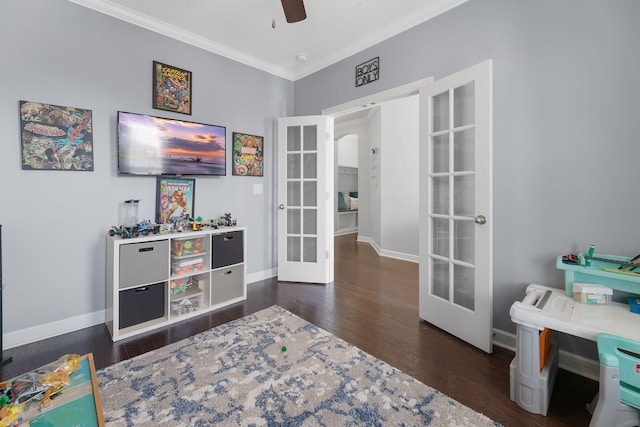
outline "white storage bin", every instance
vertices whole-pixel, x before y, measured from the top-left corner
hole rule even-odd
[[[535,414],[547,415],[550,401],[558,370],[558,346],[552,342],[546,362],[541,371],[540,366],[539,329],[528,327],[517,324],[517,343],[516,355],[510,365],[510,398],[522,408]]]
[[[613,290],[605,286],[581,283],[573,283],[573,296],[575,301],[586,304],[609,304],[611,301]]]

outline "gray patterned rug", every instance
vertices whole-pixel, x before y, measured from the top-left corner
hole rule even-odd
[[[278,306],[274,306],[170,345],[103,369],[97,372],[106,424],[112,426],[196,426],[225,425],[256,426],[458,426],[500,426],[491,420],[370,355]]]

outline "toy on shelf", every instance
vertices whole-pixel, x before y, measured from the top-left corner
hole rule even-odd
[[[147,235],[150,233],[156,234],[160,232],[160,225],[152,222],[148,220],[144,220],[130,227],[128,227],[123,225],[119,227],[114,226],[108,231],[109,236],[119,235],[122,238],[130,238],[137,237],[141,235]]]
[[[190,277],[188,278],[181,278],[175,279],[170,281],[170,288],[171,294],[175,295],[185,293],[193,287],[194,285]]]
[[[194,237],[196,238],[182,239],[177,239],[172,241],[172,254],[176,257],[181,257],[195,255],[205,253],[204,246],[205,241],[204,237]]]
[[[195,298],[185,298],[178,302],[171,302],[171,315],[183,315],[188,313],[193,312],[198,310],[200,301],[199,297]]]
[[[190,226],[190,218],[188,215],[184,214],[183,216],[177,217],[173,217],[171,218],[171,222],[173,225],[173,231],[176,232],[182,232],[186,230],[189,230]]]
[[[190,224],[190,229],[193,231],[199,231],[204,229],[205,225],[205,223],[201,216],[199,217],[194,220],[195,219],[191,219]]]
[[[148,235],[149,233],[158,234],[160,230],[160,225],[152,222],[149,220],[144,220],[137,224],[137,233],[140,234],[144,235]]]
[[[129,238],[134,237],[132,233],[126,228],[122,226],[118,227],[117,226],[113,226],[108,232],[108,236],[113,236],[117,235],[121,237],[122,238]]]
[[[223,227],[230,227],[238,225],[237,224],[237,220],[233,218],[232,219],[231,213],[225,213],[224,215],[214,219],[210,220],[210,222],[214,228]]]
[[[175,275],[181,275],[191,273],[195,271],[202,271],[204,268],[204,261],[202,257],[195,257],[191,258],[188,258],[172,262],[172,273]]]

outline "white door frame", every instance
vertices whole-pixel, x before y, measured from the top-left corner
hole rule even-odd
[[[386,90],[331,107],[322,110],[320,114],[335,117],[335,116],[352,112],[367,108],[390,101],[418,94],[420,88],[434,81],[433,77],[427,78]]]
[[[392,101],[410,97],[419,94],[420,88],[433,82],[433,77],[429,77],[379,92],[341,104],[321,110],[321,114],[326,115],[335,119],[336,116],[367,109]],[[371,236],[362,236],[358,233],[358,241],[367,242],[372,245],[375,251],[380,255],[385,252]],[[335,184],[334,182],[333,193],[331,194],[336,194]],[[357,223],[361,224],[361,218],[359,215]],[[335,132],[333,136],[338,136]],[[363,210],[358,215],[365,211]]]

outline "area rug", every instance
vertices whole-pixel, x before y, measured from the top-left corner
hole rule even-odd
[[[103,369],[97,372],[105,420],[108,426],[209,426],[213,425],[272,426],[500,426],[491,420],[387,364],[280,307],[274,306],[162,348]]]

